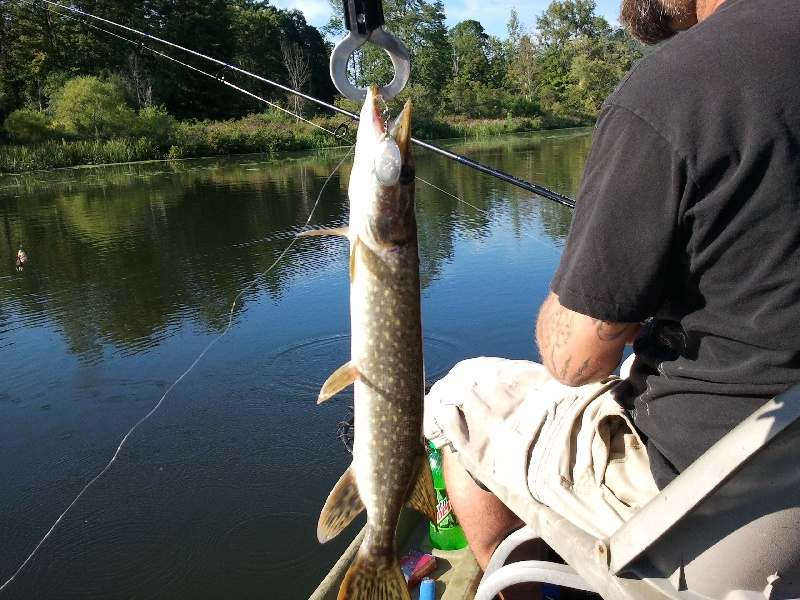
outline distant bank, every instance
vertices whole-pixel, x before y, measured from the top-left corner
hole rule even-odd
[[[161,130],[144,135],[92,140],[51,139],[24,144],[0,145],[0,173],[14,173],[70,167],[154,160],[164,160],[253,153],[272,153],[350,145],[354,143],[355,123],[350,124],[345,117],[316,117],[310,120],[314,125],[271,111],[235,120],[182,123],[172,122]],[[422,139],[471,138],[478,139],[514,133],[590,125],[589,120],[542,115],[534,118],[523,117],[500,119],[416,122],[414,135]],[[345,132],[345,124],[347,134],[338,140],[331,132]]]

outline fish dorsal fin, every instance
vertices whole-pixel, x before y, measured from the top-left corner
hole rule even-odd
[[[330,493],[320,515],[317,532],[320,543],[324,543],[332,539],[344,530],[347,526],[365,507],[359,495],[352,464],[340,478]]]
[[[357,368],[350,360],[331,374],[322,386],[318,397],[317,404],[321,403],[328,399],[355,382],[359,378],[360,374]]]
[[[420,457],[417,475],[409,494],[407,505],[428,517],[432,522],[436,522],[436,498],[434,489],[432,475],[424,451]]]

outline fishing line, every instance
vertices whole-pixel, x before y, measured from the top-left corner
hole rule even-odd
[[[34,557],[69,512],[73,508],[88,489],[108,471],[116,460],[126,443],[135,430],[157,412],[173,389],[189,374],[215,344],[229,332],[233,325],[234,311],[238,301],[270,272],[274,269],[277,265],[288,253],[301,237],[300,233],[307,230],[319,204],[323,193],[335,173],[339,171],[343,164],[354,150],[354,146],[351,146],[324,182],[305,222],[289,244],[267,268],[259,274],[234,297],[229,313],[228,323],[219,335],[212,339],[186,370],[171,384],[151,410],[135,423],[124,436],[110,459],[103,469],[86,484],[68,506],[58,517],[53,524],[9,579],[0,586],[0,593],[7,587]]]
[[[231,64],[135,29],[78,9],[74,7],[61,4],[52,0],[33,0],[33,2],[41,2],[64,9],[127,31],[144,38],[158,42],[200,58],[213,62],[221,67],[220,73],[225,69],[237,72],[278,88],[284,91],[298,96],[318,105],[346,116],[354,120],[359,120],[359,115],[336,106]],[[435,145],[411,136],[412,142],[452,160],[535,194],[569,207],[574,209],[575,201],[570,198],[541,186],[536,185],[492,167],[488,166],[464,156],[444,149]],[[224,84],[225,80],[217,79]],[[240,91],[252,95],[244,90]]]

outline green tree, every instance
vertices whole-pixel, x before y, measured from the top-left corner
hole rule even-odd
[[[53,14],[54,10],[51,6],[43,3],[25,3],[3,0],[0,4],[0,21],[2,25],[2,34],[9,45],[3,44],[2,55],[2,86],[5,110],[9,111],[22,106],[27,106],[41,110],[47,105],[43,87],[47,76],[51,71],[60,69],[63,64],[61,26],[59,17]]]
[[[53,13],[59,24],[60,57],[59,68],[70,71],[74,74],[89,74],[105,76],[117,71],[125,64],[132,47],[132,43],[105,32],[110,29],[124,37],[133,37],[128,34],[88,18],[82,19],[62,8],[56,7]],[[87,13],[140,30],[146,27],[145,6],[142,0],[80,0],[71,5]]]
[[[233,31],[234,15],[229,0],[150,0],[148,7],[150,11],[151,34],[225,62],[232,62],[235,54],[235,38]],[[225,118],[236,115],[241,104],[240,95],[210,78],[175,63],[166,61],[158,63],[158,68],[153,70],[156,103],[163,103],[172,114],[179,118]],[[222,70],[209,65],[206,61],[194,60],[203,71],[216,70],[219,76],[231,76]],[[181,60],[192,61],[192,59],[181,56]]]
[[[490,64],[488,56],[489,37],[485,32],[482,25],[477,20],[467,20],[459,23],[450,30],[453,49],[452,60],[452,72],[454,78],[464,81],[473,81],[485,83],[489,80]]]
[[[507,24],[508,36],[504,43],[506,58],[506,64],[504,88],[509,92],[512,114],[519,116],[534,116],[539,113],[538,93],[541,76],[541,60],[535,42],[527,28],[520,20],[516,11],[512,9],[509,21]]]
[[[518,96],[527,105],[527,109],[519,112],[530,115],[536,110],[541,81],[541,61],[534,41],[529,34],[524,34],[520,38],[510,62],[508,72],[508,80],[510,85],[516,92]]]
[[[543,14],[536,19],[539,42],[532,53],[539,68],[538,94],[543,106],[561,112],[567,111],[581,117],[597,115],[603,99],[609,95],[618,81],[641,55],[641,45],[637,46],[623,30],[613,30],[605,19],[594,14],[595,6],[594,0],[554,0]]]
[[[585,37],[593,38],[611,33],[611,28],[605,19],[594,14],[596,6],[595,0],[554,0],[536,21],[541,43],[548,47],[566,45],[569,41]]]
[[[4,128],[11,141],[16,143],[23,144],[39,143],[48,138],[50,134],[50,123],[48,118],[43,112],[32,109],[22,108],[13,112],[5,119]]]
[[[507,45],[499,38],[495,36],[489,36],[487,44],[487,57],[489,62],[489,66],[487,74],[487,83],[492,87],[501,88],[508,73],[510,58]]]
[[[301,12],[280,10],[266,4],[249,0],[240,0],[234,7],[234,29],[236,37],[236,46],[235,64],[249,71],[291,87],[294,86],[281,49],[285,45],[296,48],[306,57],[309,77],[303,91],[328,102],[332,101],[335,90],[328,74],[327,59],[329,52],[324,40],[317,29],[308,25]],[[268,84],[248,79],[246,88],[273,102],[283,102],[286,98],[284,92]],[[262,105],[242,99],[242,107],[252,111]]]
[[[7,0],[0,0],[0,119],[5,119],[16,105],[16,92],[14,82],[15,67],[12,46],[15,35],[13,28],[13,16],[11,3]]]
[[[565,91],[565,100],[572,108],[589,115],[596,115],[604,99],[609,95],[631,65],[625,56],[626,45],[622,42],[605,37],[594,39],[587,38],[573,41],[575,55],[572,60],[568,76],[569,83]]]
[[[51,107],[54,122],[65,129],[67,133],[82,138],[105,139],[128,132],[134,125],[136,116],[133,110],[126,105],[122,90],[111,82],[104,82],[93,76],[80,76],[69,80],[53,101]]]
[[[413,50],[412,57],[412,80],[417,83],[431,90],[442,90],[447,82],[450,75],[449,67],[452,55],[452,48],[445,23],[445,15],[442,0],[436,0],[431,3],[421,3],[419,10],[416,14],[416,21],[410,41]]]
[[[510,54],[514,54],[517,50],[521,41],[522,36],[525,34],[523,23],[519,20],[519,16],[516,10],[512,8],[510,13],[510,17],[507,26],[508,36],[506,41],[507,47],[507,52]]]
[[[290,44],[294,44],[303,51],[308,60],[308,67],[310,74],[308,82],[307,93],[327,102],[332,102],[334,97],[335,89],[330,79],[328,59],[330,51],[319,31],[312,26],[308,25],[303,14],[297,10],[286,11],[280,9],[278,13],[281,35],[286,37]],[[284,65],[282,64],[280,74],[275,78],[284,83],[291,83]]]

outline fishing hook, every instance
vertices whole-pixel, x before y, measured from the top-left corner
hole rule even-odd
[[[394,70],[394,76],[390,83],[378,89],[384,100],[389,100],[398,94],[406,85],[410,76],[410,55],[405,45],[395,36],[383,30],[384,19],[381,0],[343,0],[346,26],[349,31],[346,37],[336,44],[330,58],[330,72],[332,81],[341,94],[351,100],[361,103],[366,99],[366,88],[357,87],[350,82],[347,75],[347,65],[352,54],[359,48],[368,42],[384,50],[390,57]]]

